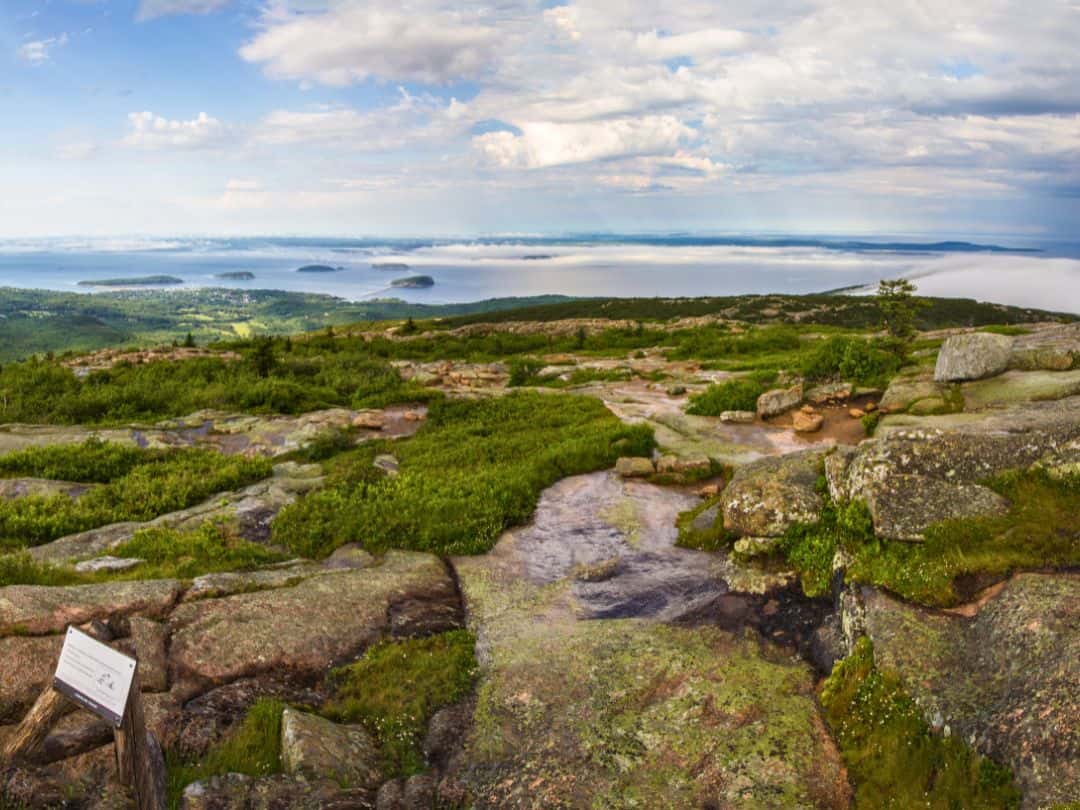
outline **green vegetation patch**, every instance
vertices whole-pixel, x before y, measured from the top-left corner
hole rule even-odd
[[[127,445],[104,441],[92,437],[78,445],[57,445],[34,447],[0,456],[0,477],[35,477],[63,481],[89,483],[106,483],[126,475],[140,465],[159,461],[165,454],[161,451],[150,451]]]
[[[0,555],[0,586],[22,585],[66,586],[116,580],[189,579],[209,573],[243,571],[286,560],[285,555],[238,537],[221,524],[207,523],[194,530],[184,531],[155,527],[140,530],[130,540],[109,551],[113,556],[140,559],[146,561],[135,568],[116,572],[79,573],[72,568],[36,560],[24,550]]]
[[[650,428],[624,425],[596,399],[566,395],[518,392],[496,399],[440,401],[431,406],[426,424],[414,438],[393,443],[373,443],[328,462],[328,486],[281,510],[273,525],[273,539],[301,556],[322,557],[347,542],[360,542],[370,551],[401,548],[448,554],[475,554],[489,550],[504,529],[529,520],[542,490],[564,477],[608,468],[622,455],[647,455],[655,444]],[[392,453],[401,463],[397,477],[385,477],[371,467],[375,453]]]
[[[1001,575],[1017,569],[1080,566],[1080,527],[1075,520],[1080,511],[1080,481],[1075,477],[1056,479],[1039,470],[1005,472],[988,482],[989,486],[1010,501],[1011,507],[1005,515],[944,521],[927,528],[923,544],[882,540],[874,536],[870,513],[862,501],[835,505],[826,494],[821,520],[813,524],[797,524],[788,529],[777,548],[800,574],[804,591],[812,597],[828,593],[834,553],[841,547],[849,557],[847,572],[849,580],[882,587],[906,599],[933,606],[952,606],[962,598],[956,589],[957,577],[979,574]]]
[[[736,379],[709,386],[703,393],[692,396],[686,412],[693,415],[717,416],[726,411],[755,411],[758,397],[765,392],[765,386],[753,379]]]
[[[861,638],[851,656],[836,665],[819,694],[827,722],[834,733],[855,789],[855,806],[902,810],[915,807],[975,810],[1018,808],[1020,797],[1009,770],[975,753],[958,739],[934,733],[923,719],[920,709],[895,676],[876,667],[870,640]]]
[[[47,496],[30,496],[0,502],[0,549],[10,550],[47,542],[63,536],[122,521],[147,521],[161,515],[196,505],[215,493],[237,489],[267,477],[272,473],[272,464],[268,459],[227,456],[205,449],[185,449],[154,457],[153,463],[144,463],[75,499],[65,495]],[[74,458],[84,451],[73,449]]]
[[[421,746],[429,721],[438,709],[462,700],[471,693],[478,676],[478,669],[474,654],[475,638],[469,631],[458,630],[426,638],[384,642],[369,649],[360,661],[333,671],[329,679],[335,686],[334,696],[324,708],[324,714],[337,722],[362,723],[378,741],[386,773],[394,777],[407,776],[423,771],[426,767]]]
[[[719,505],[719,498],[710,498],[691,509],[681,513],[676,520],[678,535],[675,545],[679,547],[714,552],[730,548],[737,538],[735,534],[724,528],[722,520],[719,513],[709,526],[695,527],[694,523],[702,514]]]
[[[892,340],[874,339],[869,340],[861,338],[835,335],[817,344],[807,355],[803,361],[801,371],[808,380],[844,379],[867,385],[884,385],[901,366],[904,346]]]
[[[1080,565],[1080,479],[1074,476],[1058,480],[1039,470],[1005,472],[990,481],[989,486],[1008,500],[1012,506],[1007,514],[997,516],[946,521],[927,528],[924,543],[865,542],[856,547],[848,575],[855,580],[882,586],[906,598],[931,605],[946,606],[956,603],[960,597],[955,588],[956,578],[969,574],[1006,574],[1017,569],[1049,567],[1070,567]]]
[[[194,782],[229,773],[239,773],[254,777],[267,776],[281,772],[281,722],[285,704],[280,701],[266,698],[257,701],[248,712],[243,721],[221,741],[212,747],[201,761],[195,763],[176,761],[171,757],[167,757],[167,791],[169,808],[179,808],[184,787]]]
[[[141,364],[122,363],[110,369],[93,372],[82,378],[58,363],[34,360],[4,366],[0,371],[0,422],[25,422],[39,424],[109,424],[156,421],[208,409],[236,412],[296,414],[331,407],[374,408],[398,402],[427,400],[433,395],[424,388],[404,381],[393,366],[329,334],[302,341],[259,339],[233,345],[244,357],[236,361],[212,356]],[[346,351],[347,345],[359,350]]]

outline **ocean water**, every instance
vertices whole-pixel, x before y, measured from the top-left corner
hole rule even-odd
[[[676,236],[593,236],[557,239],[511,238],[464,240],[396,240],[280,238],[209,239],[69,239],[0,241],[0,286],[92,293],[97,289],[79,285],[80,281],[159,275],[176,276],[189,288],[272,289],[324,293],[352,300],[389,296],[422,303],[464,302],[496,297],[556,294],[576,296],[689,296],[779,292],[806,293],[876,284],[879,279],[910,276],[926,294],[954,296],[1080,312],[1080,245],[1041,246],[1039,250],[1009,250],[972,244],[790,238],[760,239]],[[392,279],[414,274],[432,275],[436,286],[423,289],[393,288]],[[326,274],[296,273],[299,266],[324,263],[340,270]],[[223,280],[218,275],[232,272],[250,272],[256,277],[249,281]],[[405,263],[407,270],[391,271],[373,268],[377,263]]]

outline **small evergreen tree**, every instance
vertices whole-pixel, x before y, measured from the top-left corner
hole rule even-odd
[[[276,364],[276,358],[274,352],[274,342],[272,338],[268,337],[256,338],[254,349],[251,358],[256,371],[259,377],[264,378],[269,377]]]
[[[894,338],[908,342],[916,332],[914,324],[918,310],[926,306],[925,302],[914,299],[915,285],[907,279],[880,280],[877,295],[877,302],[881,315],[882,327]]]
[[[196,345],[195,340],[192,333],[188,332],[184,340],[183,345],[184,348],[194,348]]]

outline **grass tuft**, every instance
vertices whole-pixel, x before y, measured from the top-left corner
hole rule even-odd
[[[257,701],[248,712],[243,721],[222,740],[211,748],[202,760],[195,763],[175,761],[170,757],[167,763],[167,791],[169,808],[179,808],[184,788],[191,783],[227,773],[239,773],[254,777],[271,775],[281,772],[281,722],[285,704],[281,701],[263,698]]]
[[[337,722],[361,723],[373,734],[379,743],[386,773],[394,777],[414,775],[427,767],[420,747],[430,719],[438,709],[462,700],[471,693],[478,675],[474,653],[475,637],[464,629],[425,638],[382,643],[370,648],[360,661],[331,673],[331,682],[336,684],[334,696],[324,709],[324,714]]]
[[[937,734],[926,723],[919,708],[896,677],[875,667],[871,641],[862,637],[849,657],[837,664],[822,686],[820,697],[827,722],[834,733],[855,788],[855,806],[901,810],[917,807],[974,810],[1002,810],[1019,807],[1020,796],[1009,770],[972,751],[958,739]]]

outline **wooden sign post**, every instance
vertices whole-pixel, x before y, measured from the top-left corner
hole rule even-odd
[[[165,810],[165,770],[162,752],[155,738],[146,729],[142,699],[137,679],[137,662],[72,626],[68,631],[52,683],[40,696],[0,751],[0,762],[29,758],[42,743],[54,725],[75,703],[101,716],[113,725],[119,782],[133,789],[139,810]]]

